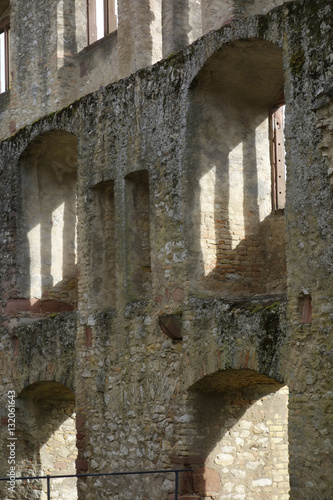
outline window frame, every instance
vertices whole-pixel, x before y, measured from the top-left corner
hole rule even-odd
[[[8,91],[10,87],[10,31],[10,17],[8,16],[0,21],[0,35],[4,33],[4,40],[5,44],[4,48],[5,58],[4,62],[5,74],[5,90],[0,93],[2,94]]]
[[[113,32],[117,30],[116,0],[103,0],[104,10],[104,34],[101,38],[97,38],[96,6],[96,0],[87,0],[87,33],[88,45],[90,45],[98,40]]]
[[[272,108],[270,112],[270,142],[271,146],[270,151],[271,156],[272,186],[272,210],[280,210],[285,208],[286,192],[285,148],[284,127],[284,109],[285,105],[284,101],[281,101]]]

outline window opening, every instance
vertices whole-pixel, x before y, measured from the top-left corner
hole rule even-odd
[[[271,130],[271,147],[272,169],[272,196],[273,208],[274,210],[283,209],[285,205],[286,187],[286,172],[285,157],[284,124],[285,104],[276,106],[273,110],[272,109],[270,122]]]
[[[9,58],[9,34],[10,32],[9,17],[0,22],[0,93],[4,93],[9,89],[10,83]]]
[[[117,29],[117,0],[88,0],[88,44],[91,44]]]

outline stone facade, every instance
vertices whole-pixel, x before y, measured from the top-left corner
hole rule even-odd
[[[178,490],[181,500],[288,500],[330,500],[333,494],[332,463],[333,410],[332,401],[332,256],[333,201],[332,186],[332,36],[333,10],[330,0],[267,1],[209,0],[118,0],[118,30],[86,47],[86,4],[82,0],[42,1],[1,0],[0,17],[11,13],[11,88],[0,96],[1,319],[0,359],[2,478],[10,472],[8,458],[15,456],[15,476],[191,469],[180,474]],[[51,499],[173,499],[176,493],[173,472],[152,475],[51,480]],[[270,112],[285,102],[286,208],[273,209]],[[9,488],[9,483],[0,484],[2,499],[45,499],[46,483],[39,479]],[[15,401],[15,440],[11,436]]]

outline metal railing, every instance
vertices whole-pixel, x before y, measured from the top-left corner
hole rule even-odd
[[[93,473],[81,474],[59,475],[28,476],[26,477],[18,477],[12,478],[16,481],[23,480],[46,479],[47,483],[47,500],[51,500],[51,479],[68,478],[74,478],[110,476],[140,475],[149,474],[160,474],[175,473],[175,500],[178,500],[179,473],[186,472],[190,472],[194,469],[189,468],[187,469],[179,469],[159,470],[155,471],[151,470],[145,471],[120,472],[108,473]],[[9,481],[8,477],[4,478],[0,478],[0,481]]]

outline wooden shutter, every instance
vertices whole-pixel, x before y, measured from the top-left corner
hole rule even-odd
[[[274,109],[271,114],[271,148],[272,170],[272,183],[273,205],[273,209],[283,209],[285,205],[286,185],[285,159],[284,138],[284,106],[279,107]]]

